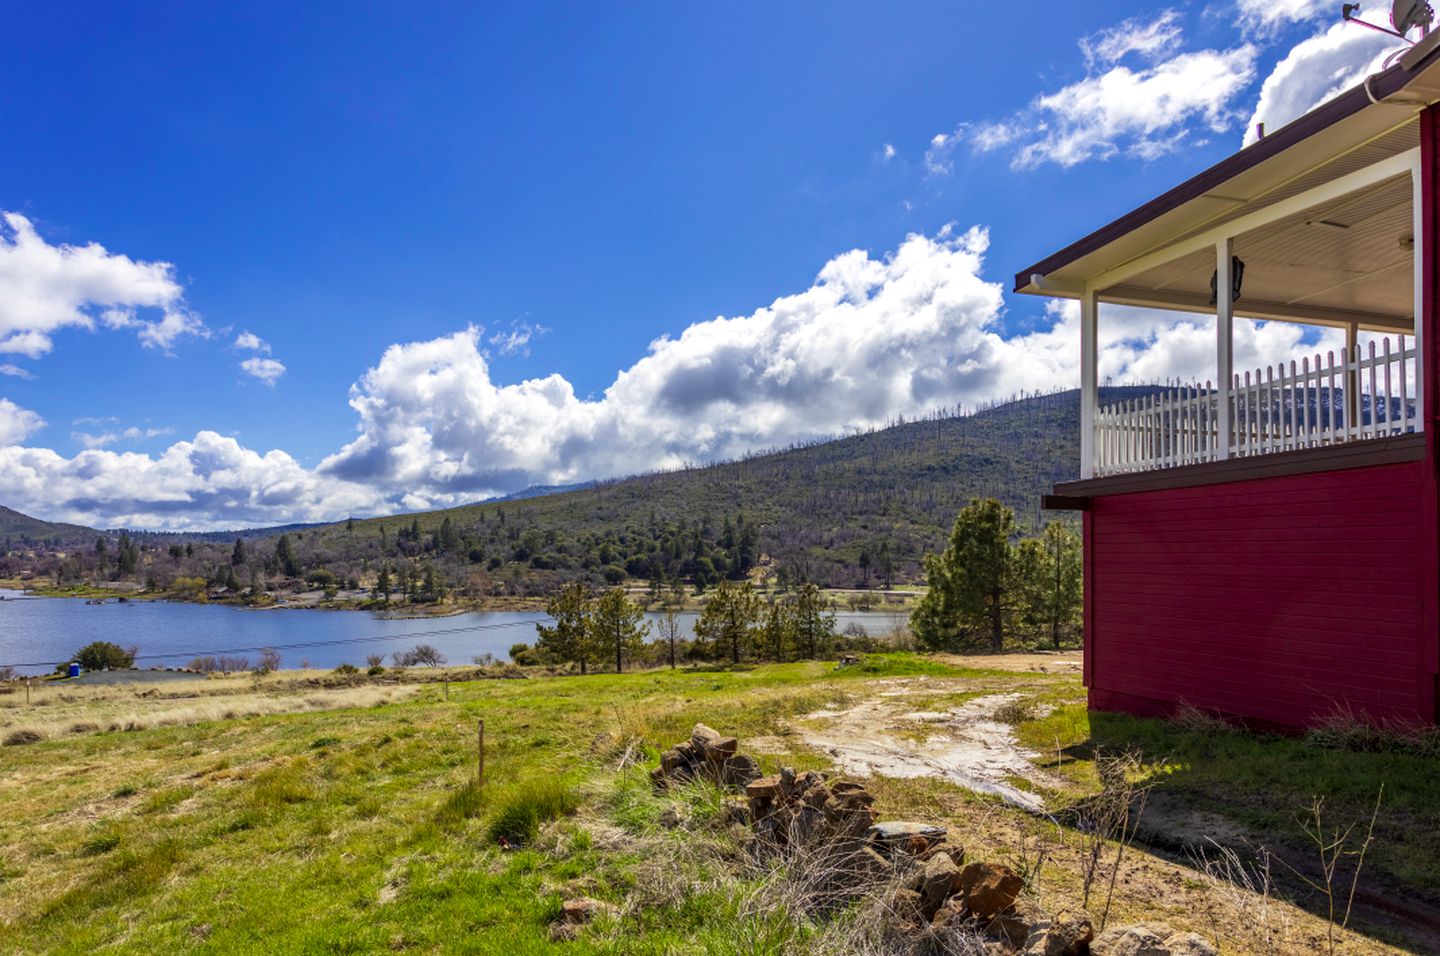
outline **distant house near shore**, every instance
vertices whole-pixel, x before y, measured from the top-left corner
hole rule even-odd
[[[1303,726],[1340,714],[1414,723],[1436,722],[1440,639],[1440,521],[1437,517],[1437,450],[1440,314],[1440,35],[1439,31],[1420,41],[1389,68],[1153,200],[1017,274],[1016,292],[1078,300],[1081,319],[1082,478],[1056,486],[1046,507],[1082,511],[1085,549],[1084,673],[1092,708],[1155,715],[1188,705],[1265,724]],[[1104,342],[1117,304],[1186,313],[1215,332],[1213,372],[1148,399],[1102,406],[1097,402]],[[1238,366],[1235,330],[1249,321],[1300,323],[1330,330],[1323,345]]]

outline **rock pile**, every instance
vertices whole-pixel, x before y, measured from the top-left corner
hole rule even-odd
[[[877,821],[874,796],[860,783],[830,779],[824,772],[783,768],[776,774],[762,777],[756,760],[739,753],[737,740],[697,723],[690,738],[666,751],[650,777],[657,788],[703,778],[745,795],[725,801],[725,822],[751,830],[746,852],[754,862],[782,858],[817,910],[833,909],[865,895],[887,894],[887,931],[914,952],[928,952],[948,938],[964,937],[981,944],[983,952],[1054,956],[1214,956],[1216,950],[1198,936],[1155,924],[1112,928],[1097,936],[1087,915],[1064,911],[1049,919],[1024,919],[1017,906],[1025,880],[1006,865],[966,860],[965,848],[947,843],[947,828],[922,822]]]
[[[738,740],[733,737],[726,737],[703,724],[696,724],[689,740],[679,743],[662,753],[660,766],[651,771],[651,779],[657,789],[663,789],[673,783],[682,783],[697,779],[707,779],[724,787],[735,788],[741,787],[760,776],[758,763],[747,755],[738,753]]]

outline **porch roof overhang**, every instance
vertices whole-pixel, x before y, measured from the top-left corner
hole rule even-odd
[[[1402,331],[1412,327],[1414,309],[1408,281],[1394,282],[1396,272],[1410,268],[1411,256],[1403,244],[1412,229],[1410,159],[1418,144],[1418,112],[1440,100],[1440,30],[1406,51],[1398,63],[1155,199],[1015,275],[1014,292],[1077,299],[1089,288],[1104,302],[1214,314],[1208,282],[1215,267],[1214,251],[1196,248],[1201,240],[1233,226],[1238,237],[1234,253],[1247,263],[1244,292],[1234,304],[1234,314],[1252,318]],[[1295,208],[1298,202],[1317,195],[1323,204]],[[1351,180],[1364,182],[1351,193],[1342,188]]]

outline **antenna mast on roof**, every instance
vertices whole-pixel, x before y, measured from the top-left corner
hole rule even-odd
[[[1418,26],[1422,39],[1428,31],[1434,16],[1433,7],[1425,0],[1393,0],[1391,18],[1392,29],[1360,19],[1357,15],[1360,10],[1360,3],[1345,3],[1342,8],[1342,19],[1400,39],[1413,45],[1415,41],[1409,40],[1405,34]]]

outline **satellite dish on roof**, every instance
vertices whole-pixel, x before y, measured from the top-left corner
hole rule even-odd
[[[1433,19],[1434,12],[1430,4],[1424,0],[1394,0],[1392,7],[1391,22],[1396,32],[1402,36],[1417,26],[1421,29],[1422,36],[1427,31]]]

